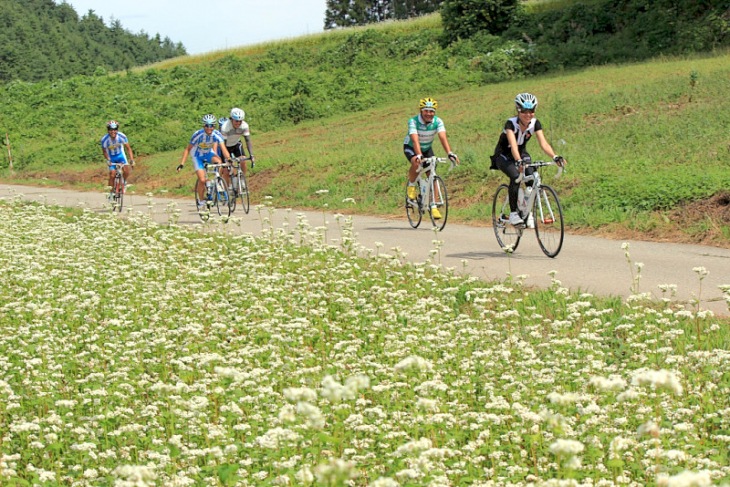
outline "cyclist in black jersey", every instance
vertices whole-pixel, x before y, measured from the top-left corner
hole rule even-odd
[[[561,156],[557,155],[545,138],[540,121],[536,118],[535,113],[538,103],[537,98],[529,93],[519,93],[515,98],[516,116],[507,120],[491,158],[492,164],[490,169],[499,169],[510,177],[509,192],[508,190],[510,208],[509,223],[513,225],[521,225],[525,224],[518,211],[518,195],[519,185],[517,181],[521,170],[525,170],[525,175],[529,175],[535,171],[531,168],[523,168],[522,163],[529,163],[531,159],[529,154],[526,150],[526,146],[533,135],[536,137],[541,149],[557,163],[563,165],[566,161]]]

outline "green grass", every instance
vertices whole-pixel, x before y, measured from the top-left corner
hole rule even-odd
[[[380,486],[411,485],[661,485],[690,475],[699,486],[730,481],[728,441],[730,434],[730,343],[725,320],[672,303],[671,298],[653,303],[636,294],[625,301],[568,293],[556,279],[549,290],[525,290],[518,279],[490,283],[454,275],[435,264],[409,265],[396,248],[364,252],[352,238],[351,222],[338,217],[337,228],[311,228],[292,213],[288,227],[268,228],[257,238],[204,229],[155,224],[141,214],[119,217],[7,200],[0,203],[0,358],[0,484],[7,485],[330,485]]]

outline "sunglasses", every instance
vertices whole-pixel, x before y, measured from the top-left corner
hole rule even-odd
[[[204,124],[204,127],[207,128],[214,128],[214,125],[212,124]]]
[[[518,111],[521,113],[525,113],[534,114],[535,110],[533,109],[522,109]]]
[[[116,131],[119,129],[117,128],[108,128],[108,131]]]

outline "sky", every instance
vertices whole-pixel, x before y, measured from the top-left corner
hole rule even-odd
[[[125,29],[136,34],[143,30],[151,37],[159,33],[162,39],[168,36],[173,43],[181,42],[189,54],[199,54],[275,40],[287,39],[322,32],[327,0],[217,0],[212,3],[202,0],[121,0],[111,1],[89,0],[65,0],[81,17],[92,10],[103,19],[106,25],[110,25],[112,19],[118,19]],[[64,0],[55,0],[58,5]]]

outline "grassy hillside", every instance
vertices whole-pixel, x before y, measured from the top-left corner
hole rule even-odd
[[[258,163],[251,179],[255,202],[270,195],[277,206],[327,207],[333,210],[404,216],[401,204],[406,165],[401,150],[407,118],[416,113],[417,99],[426,95],[438,97],[452,145],[465,164],[445,177],[452,201],[452,220],[486,224],[492,191],[505,177],[488,170],[488,160],[505,119],[511,115],[514,93],[532,90],[540,99],[538,115],[553,146],[570,161],[569,171],[561,180],[546,179],[559,190],[566,212],[566,221],[572,231],[630,232],[636,237],[681,239],[730,246],[730,162],[728,141],[730,54],[682,59],[660,59],[640,64],[598,67],[580,71],[487,84],[482,67],[476,68],[457,49],[437,51],[438,16],[418,20],[335,32],[192,58],[187,57],[119,75],[77,79],[46,85],[13,84],[4,88],[6,105],[0,108],[6,115],[30,105],[35,108],[22,119],[9,118],[10,134],[19,171],[2,179],[17,181],[45,174],[49,179],[96,191],[104,186],[98,144],[105,118],[119,118],[137,153],[143,154],[133,179],[137,192],[160,192],[189,196],[192,176],[172,172],[202,112],[222,114],[233,105],[243,106],[252,127]],[[535,143],[531,144],[533,157],[543,156]]]

